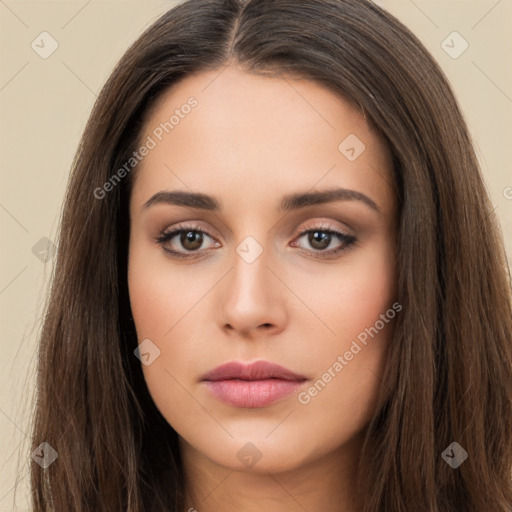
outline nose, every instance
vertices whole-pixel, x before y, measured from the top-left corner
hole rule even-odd
[[[234,267],[226,278],[218,298],[220,306],[220,326],[229,334],[237,334],[246,338],[255,338],[277,334],[284,329],[287,319],[287,314],[285,306],[286,298],[286,288],[276,276],[275,270],[269,268],[269,259],[265,250],[255,261],[248,263],[235,252],[234,259]]]

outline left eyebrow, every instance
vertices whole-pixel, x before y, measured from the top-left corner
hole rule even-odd
[[[319,191],[293,194],[284,196],[281,205],[281,210],[291,210],[303,208],[311,206],[338,201],[360,201],[379,213],[381,213],[380,207],[374,201],[363,193],[353,190],[340,188]]]

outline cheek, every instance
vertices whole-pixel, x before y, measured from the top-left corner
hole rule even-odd
[[[323,347],[305,352],[305,356],[316,371],[310,385],[297,397],[300,409],[296,417],[302,419],[302,428],[316,431],[315,439],[308,443],[304,449],[308,450],[306,457],[313,457],[320,451],[327,453],[351,439],[367,425],[375,413],[379,391],[382,387],[382,382],[389,347],[392,342],[394,318],[397,314],[387,299],[387,295],[383,290],[381,298],[374,300],[367,298],[361,301],[360,308],[354,316],[341,309],[337,322],[333,327],[338,335],[322,339]],[[387,321],[382,320],[383,314]]]
[[[128,273],[129,295],[139,343],[146,339],[150,340],[158,355],[147,365],[141,363],[144,378],[150,394],[156,407],[174,428],[189,430],[191,425],[205,423],[200,410],[190,407],[190,395],[183,389],[190,386],[187,371],[193,366],[194,355],[200,352],[194,342],[200,336],[194,336],[190,329],[185,329],[186,335],[182,329],[192,327],[195,322],[190,322],[191,315],[200,314],[193,307],[204,293],[198,287],[190,286],[190,280],[186,280],[179,272],[171,272],[168,266],[160,264],[147,264],[148,260],[143,251],[136,248],[130,254]],[[182,411],[187,411],[188,425],[186,429],[182,424],[183,416]],[[187,342],[176,342],[180,338]]]
[[[332,332],[323,336],[322,345],[316,344],[314,350],[302,347],[315,372],[315,380],[298,400],[312,416],[322,420],[323,435],[337,441],[341,436],[353,434],[367,423],[374,412],[377,395],[380,387],[389,345],[392,341],[394,322],[402,307],[394,302],[396,291],[396,266],[393,245],[384,239],[378,249],[356,252],[346,259],[346,264],[323,281],[321,287],[314,287],[316,300],[315,305],[318,316],[325,320]]]
[[[128,280],[130,304],[137,329],[139,340],[143,337],[165,339],[178,321],[186,316],[188,312],[192,315],[197,314],[195,308],[208,289],[209,278],[201,273],[192,274],[171,264],[155,250],[147,250],[143,247],[136,247],[130,251],[128,270]]]
[[[294,277],[296,285],[294,289],[300,297],[305,297],[309,307],[324,324],[324,338],[333,349],[340,350],[377,321],[393,304],[396,294],[396,264],[393,244],[384,235],[381,240],[364,250],[356,250],[348,254],[340,263],[329,268],[313,277],[305,273]]]
[[[347,323],[351,326],[350,333],[352,337],[356,336],[361,332],[374,325],[381,315],[385,313],[392,305],[396,292],[396,280],[395,265],[391,255],[382,250],[363,254],[358,264],[345,276],[343,297],[339,297],[344,303],[340,309]]]
[[[142,370],[149,390],[156,405],[170,422],[180,422],[179,411],[188,410],[190,405],[190,397],[182,388],[193,385],[193,368],[208,368],[209,362],[203,344],[206,337],[202,330],[205,324],[196,320],[206,317],[208,304],[207,295],[218,280],[218,276],[214,275],[210,272],[184,272],[182,268],[171,264],[156,251],[141,244],[134,243],[130,248],[128,271],[129,298],[139,343],[148,338],[158,348],[159,354],[150,365],[142,365]]]

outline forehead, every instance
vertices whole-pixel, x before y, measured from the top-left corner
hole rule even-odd
[[[166,91],[155,104],[147,118],[140,137],[141,143],[147,142],[151,148],[137,166],[133,200],[140,203],[159,190],[178,188],[184,190],[205,191],[220,196],[231,190],[231,198],[239,197],[241,207],[249,200],[266,198],[269,202],[273,195],[288,191],[337,186],[351,188],[375,196],[381,203],[390,202],[391,161],[388,149],[357,109],[331,91],[309,80],[289,76],[269,77],[250,74],[233,66],[188,76]]]

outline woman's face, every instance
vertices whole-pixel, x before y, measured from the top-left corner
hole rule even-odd
[[[183,452],[232,469],[275,472],[301,467],[321,458],[341,455],[368,423],[374,410],[394,321],[401,306],[394,303],[396,279],[395,268],[396,207],[392,189],[391,159],[387,149],[358,111],[327,89],[303,79],[258,77],[229,66],[223,70],[187,76],[161,98],[144,126],[137,173],[130,204],[129,289],[145,380],[157,408],[179,435]],[[250,367],[252,362],[270,362],[287,370],[262,363]],[[213,369],[234,362],[218,371]]]

